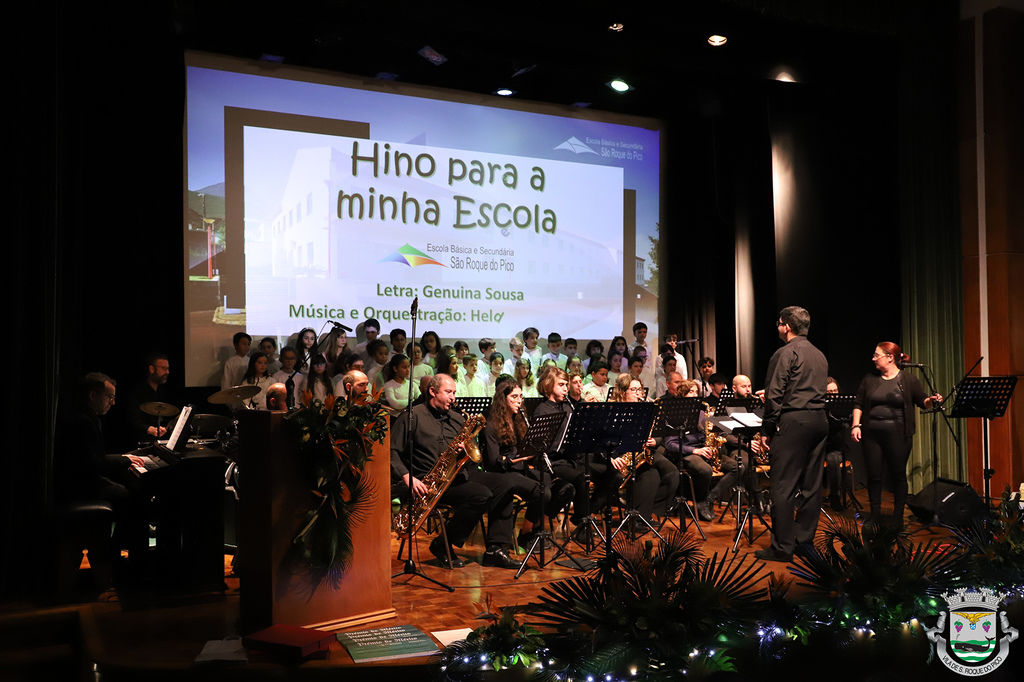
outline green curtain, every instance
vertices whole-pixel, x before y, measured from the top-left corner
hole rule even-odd
[[[902,273],[902,345],[913,361],[927,363],[937,390],[945,394],[964,373],[962,260],[959,197],[954,65],[955,21],[934,17],[922,17],[917,29],[906,36],[900,64],[899,160],[900,238]],[[913,449],[907,466],[911,492],[916,492],[933,480],[931,421],[938,418],[938,475],[949,478],[966,477],[966,438],[961,436],[963,464],[958,464],[955,442],[940,415],[919,415]],[[952,419],[954,433],[960,428]],[[910,369],[921,377],[921,370]]]

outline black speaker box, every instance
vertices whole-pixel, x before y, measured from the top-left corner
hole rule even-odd
[[[953,526],[964,527],[972,525],[975,519],[983,519],[987,509],[985,503],[967,483],[942,478],[938,478],[921,491],[908,499],[907,505],[917,518],[924,522],[930,522],[936,512],[940,523]]]

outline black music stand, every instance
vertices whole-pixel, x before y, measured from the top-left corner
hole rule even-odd
[[[756,424],[744,425],[737,420],[737,413],[721,417],[708,417],[717,428],[728,435],[736,435],[738,443],[737,455],[737,464],[740,482],[736,487],[737,532],[733,544],[733,553],[738,552],[739,543],[746,531],[748,544],[752,545],[761,535],[771,530],[770,524],[765,518],[757,501],[756,476],[756,466],[744,467],[743,450],[753,453],[749,443],[760,430],[760,417]],[[754,536],[754,515],[758,518],[764,527],[760,533]],[[742,509],[744,495],[747,499],[746,509]],[[754,417],[753,413],[747,413]]]
[[[590,553],[594,550],[593,537],[595,533],[604,543],[606,538],[591,515],[590,504],[590,456],[603,446],[602,434],[607,418],[609,408],[618,403],[583,403],[574,409],[565,423],[565,428],[551,448],[551,452],[558,452],[572,459],[578,460],[582,454],[584,469],[583,478],[585,509],[573,511],[582,519],[570,538],[582,545],[586,553]]]
[[[565,422],[565,416],[561,413],[553,413],[534,418],[523,438],[523,449],[534,453],[537,461],[536,467],[541,473],[541,501],[547,496],[553,474],[549,458],[546,453],[559,434]],[[588,570],[585,566],[569,553],[567,543],[559,542],[547,529],[542,513],[541,525],[513,579],[518,579],[527,568],[530,557],[537,553],[538,567],[542,569],[563,554],[580,570]],[[559,550],[549,559],[545,560],[545,544],[548,540]]]
[[[851,394],[825,394],[825,407],[827,418],[831,421],[839,422],[844,430],[848,434],[849,426],[852,422],[852,411],[854,407],[855,396]],[[863,508],[861,504],[855,497],[853,480],[847,478],[847,469],[845,465],[845,452],[844,459],[841,463],[840,482],[841,491],[840,496],[844,511],[850,501],[859,513]]]
[[[635,412],[628,421],[624,419],[620,422],[623,438],[617,450],[619,454],[635,453],[629,467],[629,477],[627,495],[627,509],[619,525],[609,538],[611,541],[632,520],[637,519],[661,540],[665,540],[651,522],[640,514],[635,505],[635,488],[638,465],[636,455],[645,449],[647,440],[651,436],[657,416],[660,412],[660,404],[640,401],[639,403],[617,403],[624,407],[629,406],[631,412]],[[636,536],[631,525],[630,539],[635,541]]]
[[[460,397],[456,399],[456,404],[458,408],[465,412],[467,416],[472,416],[480,414],[486,414],[490,408],[492,397]]]
[[[697,430],[701,405],[699,398],[685,398],[666,395],[660,398],[661,410],[658,422],[655,426],[654,435],[659,437],[678,436],[681,445],[685,434]],[[691,498],[692,508],[682,497],[677,495],[674,502],[679,511],[679,526],[681,531],[685,531],[687,523],[683,515],[684,509],[696,527],[703,540],[707,539],[701,527],[696,510],[697,500]],[[683,456],[680,451],[678,467],[682,476],[684,472]],[[693,477],[686,471],[686,476]]]
[[[1017,381],[1017,376],[992,376],[988,377],[965,377],[958,389],[956,401],[950,416],[957,418],[983,418],[983,461],[984,495],[987,504],[991,504],[991,479],[995,472],[990,466],[990,448],[988,432],[988,421],[1004,415]]]

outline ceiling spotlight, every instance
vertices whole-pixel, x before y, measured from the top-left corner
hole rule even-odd
[[[608,30],[614,32],[622,32],[624,29],[624,24],[619,22],[615,22],[608,26]]]
[[[726,36],[717,34],[712,34],[707,39],[708,44],[715,47],[718,47],[726,44],[728,40]]]
[[[516,91],[508,88],[500,88],[495,90],[493,94],[506,97],[514,95]]]
[[[634,89],[629,84],[620,78],[616,78],[605,84],[616,92],[619,93],[624,93]]]

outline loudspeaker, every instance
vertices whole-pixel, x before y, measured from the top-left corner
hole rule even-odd
[[[987,511],[986,505],[972,488],[966,483],[942,478],[938,478],[920,492],[908,499],[907,505],[917,518],[926,523],[931,521],[936,511],[939,523],[953,526],[964,527],[972,525],[975,519],[983,519]]]

